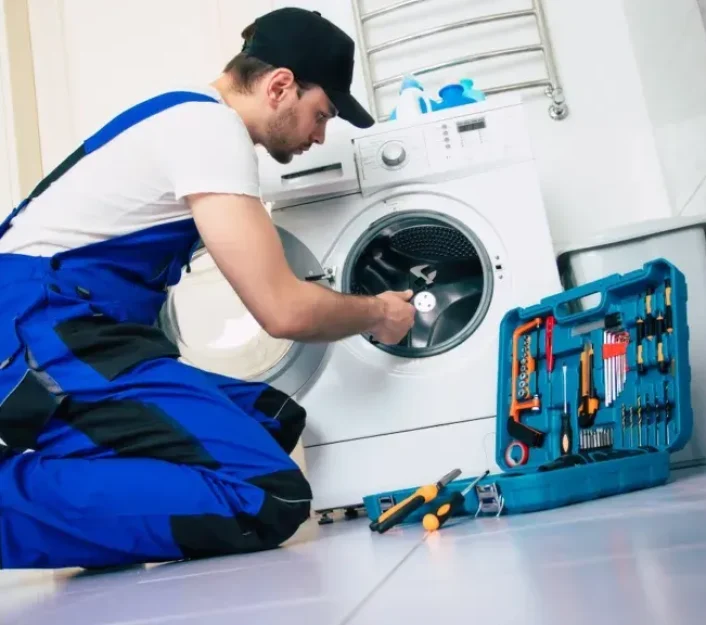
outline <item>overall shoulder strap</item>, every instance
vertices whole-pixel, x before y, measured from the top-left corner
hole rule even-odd
[[[86,156],[97,150],[128,129],[161,112],[177,105],[188,102],[205,102],[218,103],[217,99],[201,93],[185,91],[175,91],[162,94],[137,104],[118,115],[94,134],[85,140],[82,144],[43,179],[39,183],[26,199],[20,203],[0,225],[0,238],[9,230],[12,221],[31,201],[40,195],[50,186]]]

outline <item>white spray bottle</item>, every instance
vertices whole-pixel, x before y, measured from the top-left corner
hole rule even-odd
[[[399,120],[407,120],[416,118],[432,110],[431,101],[426,95],[420,82],[412,76],[405,76],[400,87],[399,98],[394,117]]]

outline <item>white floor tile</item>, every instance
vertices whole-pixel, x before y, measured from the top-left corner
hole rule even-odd
[[[366,520],[305,527],[286,548],[265,553],[206,561],[131,568],[126,571],[77,575],[75,571],[43,572],[0,572],[0,622],[6,625],[230,625],[237,623],[264,625],[286,622],[290,625],[371,625],[396,623],[465,622],[535,625],[702,625],[706,620],[702,598],[706,584],[706,469],[675,473],[676,481],[664,487],[531,515],[455,520],[440,532],[427,536],[419,525],[397,528],[381,536],[370,532]]]
[[[703,625],[706,615],[701,599],[706,585],[706,475],[699,474],[662,488],[536,514],[474,521],[463,519],[426,538],[390,578],[346,623],[368,625],[386,622],[432,622],[447,613],[447,620],[533,625],[614,625]]]

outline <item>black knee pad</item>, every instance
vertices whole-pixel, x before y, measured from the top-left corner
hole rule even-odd
[[[173,537],[186,559],[198,559],[231,555],[274,549],[293,536],[302,524],[310,517],[312,493],[308,482],[300,470],[295,469],[262,476],[247,481],[264,490],[265,495],[262,507],[256,516],[241,514],[231,517],[212,515],[175,516],[171,518],[171,528]]]
[[[299,468],[250,479],[249,482],[265,490],[265,496],[262,508],[254,520],[263,539],[275,546],[280,544],[290,538],[297,530],[311,515],[311,506],[312,492],[308,481]]]
[[[254,405],[255,409],[277,421],[280,427],[275,431],[270,430],[273,436],[284,450],[291,455],[304,429],[306,422],[306,410],[286,394],[270,386],[259,396]]]

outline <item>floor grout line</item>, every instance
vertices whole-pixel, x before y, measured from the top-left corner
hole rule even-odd
[[[426,539],[425,535],[378,583],[375,587],[371,590],[354,606],[346,617],[341,621],[339,625],[347,625],[362,609],[387,583],[391,578],[424,543]]]

